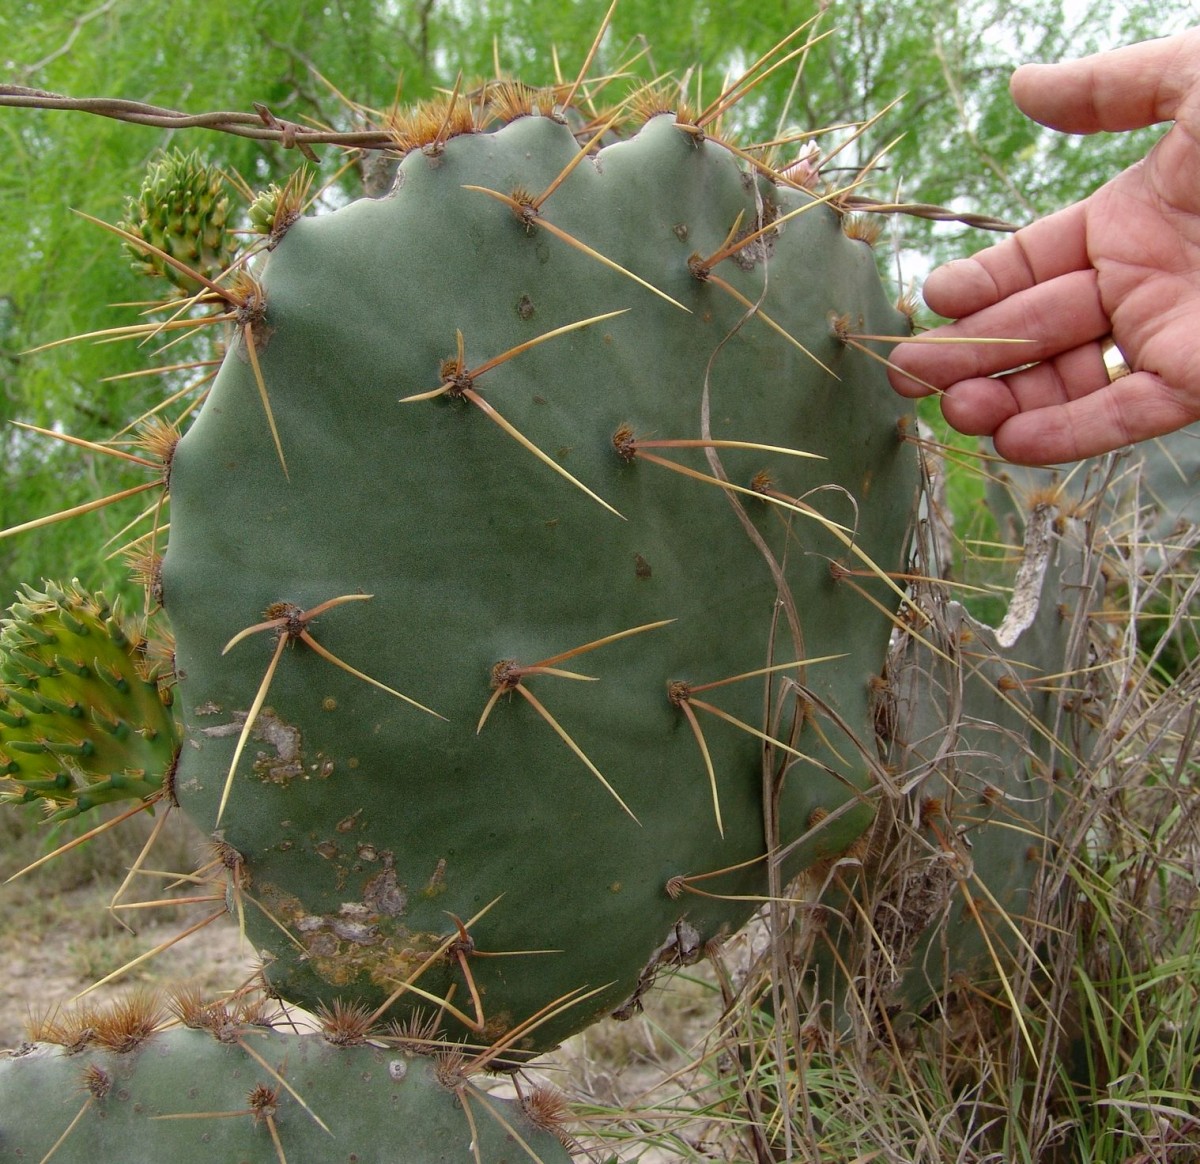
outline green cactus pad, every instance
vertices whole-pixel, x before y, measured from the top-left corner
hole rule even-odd
[[[54,1159],[55,1164],[161,1164],[165,1161],[254,1164],[311,1164],[322,1161],[356,1161],[360,1164],[515,1164],[534,1161],[565,1164],[571,1157],[556,1135],[531,1123],[518,1103],[489,1095],[454,1075],[454,1064],[383,1046],[334,1047],[322,1037],[254,1027],[225,1032],[220,1039],[204,1030],[174,1029],[156,1033],[126,1052],[93,1048],[73,1052],[50,1044],[30,1044],[0,1058],[0,1160]]]
[[[101,595],[46,582],[40,592],[28,586],[0,625],[0,774],[6,778],[0,797],[11,802],[44,801],[55,820],[66,818],[117,800],[147,800],[157,794],[174,763],[180,735],[170,704],[170,692],[154,678],[140,631],[120,617]]]
[[[769,889],[767,854],[786,850],[788,872],[844,849],[871,820],[875,798],[868,687],[884,656],[897,594],[876,572],[900,569],[917,479],[912,450],[897,433],[901,407],[855,334],[899,334],[904,320],[887,304],[869,247],[844,236],[836,210],[747,170],[731,151],[664,116],[577,166],[540,206],[534,203],[580,151],[570,129],[549,117],[527,116],[492,134],[466,134],[405,156],[393,193],[292,225],[260,272],[267,302],[253,360],[239,341],[173,459],[171,537],[162,572],[164,603],[177,635],[180,703],[188,735],[176,788],[183,808],[240,852],[247,926],[279,994],[312,1006],[335,996],[403,1009],[447,998],[446,1032],[485,1041],[549,1007],[520,1049],[541,1049],[638,997],[658,966],[689,960],[742,923]],[[702,257],[802,206],[808,208],[706,270]],[[752,442],[820,454],[816,461],[765,448],[639,446],[653,440]],[[288,465],[276,457],[256,383],[259,365]],[[248,718],[252,721],[222,814],[227,774]],[[700,724],[718,793],[720,829],[710,775],[688,713]],[[701,691],[702,687],[771,666],[784,669]]]
[[[921,635],[900,638],[892,650],[877,719],[885,758],[904,794],[881,813],[856,862],[826,875],[811,922],[797,927],[814,1012],[832,1002],[839,1026],[860,1016],[910,1019],[964,983],[999,996],[1018,962],[1042,940],[1034,920],[1045,915],[1043,869],[1054,868],[1062,800],[1057,781],[1080,765],[1092,732],[1088,717],[1098,681],[1074,607],[1093,608],[1097,579],[1089,575],[1080,526],[1043,500],[1026,518],[1025,548],[1008,615],[998,629],[979,623],[957,602],[930,603],[931,619]]]

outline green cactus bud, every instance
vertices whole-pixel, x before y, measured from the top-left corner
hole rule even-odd
[[[230,203],[225,191],[226,181],[219,168],[205,164],[195,151],[186,154],[174,149],[151,164],[137,199],[128,199],[122,229],[181,262],[206,279],[215,280],[233,264],[238,248],[230,230]],[[182,294],[195,294],[201,285],[157,254],[126,242],[136,272],[170,280]]]
[[[306,203],[312,180],[311,171],[301,170],[293,174],[282,187],[273,184],[254,199],[248,210],[248,216],[251,226],[257,233],[267,236],[269,248],[273,249],[289,228],[300,216]]]
[[[27,586],[0,625],[0,767],[7,779],[0,797],[11,802],[44,801],[53,819],[63,819],[111,801],[155,798],[174,764],[181,736],[171,707],[171,691],[158,680],[146,658],[146,642],[140,630],[126,623],[100,594],[88,594],[78,587],[45,583],[43,592]]]

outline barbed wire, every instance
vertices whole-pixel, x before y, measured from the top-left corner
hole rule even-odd
[[[43,90],[0,83],[0,106],[72,111],[77,111],[130,123],[169,129],[199,128],[257,140],[277,142],[285,148],[297,148],[311,160],[319,161],[311,147],[323,144],[345,146],[362,149],[394,148],[395,142],[387,130],[339,131],[313,128],[277,118],[264,104],[254,103],[254,113],[224,111],[190,114],[141,102],[112,98],[74,98]]]
[[[312,162],[320,162],[312,147],[326,145],[366,150],[396,150],[396,142],[389,130],[379,128],[348,131],[315,128],[280,119],[264,104],[254,102],[254,112],[218,111],[190,114],[141,102],[114,98],[74,98],[40,89],[0,83],[0,106],[81,112],[124,122],[172,130],[196,128],[262,141],[276,142],[286,149],[295,148]],[[936,221],[957,222],[970,227],[997,232],[1014,232],[1020,227],[1000,219],[924,203],[879,201],[865,196],[853,196],[844,200],[850,209],[879,214],[902,214]]]
[[[1020,225],[990,216],[954,210],[932,204],[912,202],[881,202],[866,196],[850,196],[845,201],[849,208],[863,212],[881,214],[901,214],[937,221],[956,222],[979,229],[997,232],[1011,233],[1020,229]]]

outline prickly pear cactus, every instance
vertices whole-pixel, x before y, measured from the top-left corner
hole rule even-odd
[[[100,594],[88,594],[75,585],[45,583],[43,592],[28,586],[0,624],[0,774],[5,778],[0,797],[11,802],[43,802],[54,819],[65,819],[105,803],[155,798],[173,765],[180,741],[169,689],[159,683],[142,631],[122,618]]]
[[[851,862],[822,870],[816,908],[798,925],[800,956],[814,1013],[831,1011],[836,1024],[908,1020],[959,986],[970,984],[1002,997],[1015,967],[1041,940],[1027,919],[1045,916],[1046,869],[1055,867],[1063,793],[1059,785],[1086,757],[1096,696],[1086,616],[1096,603],[1098,582],[1073,502],[1055,505],[1046,493],[1023,517],[1024,546],[1007,616],[999,628],[980,623],[957,602],[926,600],[929,619],[894,642],[876,710],[881,749],[897,789],[904,789],[881,814]]]
[[[85,1033],[82,1046],[40,1041],[0,1057],[0,1159],[54,1160],[58,1164],[101,1161],[238,1161],[246,1164],[343,1160],[380,1164],[406,1159],[427,1164],[514,1164],[518,1161],[567,1162],[566,1135],[546,1124],[547,1103],[529,1095],[523,1104],[487,1094],[470,1082],[462,1056],[434,1058],[395,1046],[395,1040],[336,1047],[323,1037],[230,1022],[217,1029],[156,1029],[152,1022],[130,1030],[128,1006]]]
[[[170,467],[171,540],[162,569],[162,599],[177,636],[178,699],[187,737],[174,789],[182,808],[231,847],[248,930],[278,994],[310,1006],[336,998],[375,1006],[439,1008],[450,1036],[489,1039],[537,1015],[516,1050],[535,1051],[638,997],[658,966],[690,960],[740,924],[770,888],[768,853],[790,872],[845,849],[870,821],[877,792],[867,691],[884,655],[898,592],[882,575],[900,566],[915,488],[915,463],[896,426],[900,411],[861,335],[899,335],[906,321],[887,304],[868,246],[844,235],[839,211],[745,166],[726,146],[670,115],[652,116],[634,138],[585,156],[570,129],[553,116],[526,115],[489,134],[468,131],[409,150],[390,195],[293,223],[266,259],[255,309]]]

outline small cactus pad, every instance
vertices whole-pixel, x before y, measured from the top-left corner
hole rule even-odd
[[[180,702],[188,733],[177,789],[184,810],[235,848],[252,898],[245,918],[275,991],[310,1006],[335,996],[402,1009],[443,999],[447,1032],[485,1042],[541,1013],[518,1050],[544,1047],[637,997],[657,966],[689,960],[741,924],[769,889],[768,856],[787,842],[789,870],[844,849],[873,816],[868,680],[882,665],[898,591],[881,574],[900,568],[917,479],[913,453],[897,432],[901,407],[857,334],[898,334],[905,324],[886,301],[869,247],[844,235],[838,210],[748,169],[731,150],[667,115],[652,117],[634,137],[587,156],[562,122],[538,115],[408,152],[391,195],[293,223],[260,270],[266,312],[239,340],[173,460],[171,534],[162,574],[164,604],[177,636]],[[275,453],[257,377],[260,372],[287,465]]]
[[[997,629],[978,622],[957,602],[930,603],[931,619],[917,636],[898,637],[890,657],[876,715],[885,758],[905,794],[879,815],[857,863],[827,873],[813,923],[798,926],[813,1009],[833,1003],[839,1026],[856,1017],[910,1019],[955,989],[967,985],[1001,997],[1018,961],[1041,941],[1035,921],[1046,914],[1044,869],[1054,867],[1063,797],[1058,780],[1082,762],[1092,733],[1088,717],[1099,680],[1075,606],[1090,610],[1097,597],[1079,522],[1045,501],[1025,516],[1025,543],[1007,617]],[[1054,601],[1068,595],[1073,607]]]
[[[0,797],[13,802],[43,801],[56,820],[117,800],[146,800],[158,793],[175,760],[180,738],[167,689],[155,679],[142,634],[118,615],[100,594],[88,594],[77,587],[45,583],[43,592],[28,586],[0,624],[0,775],[6,778]]]

